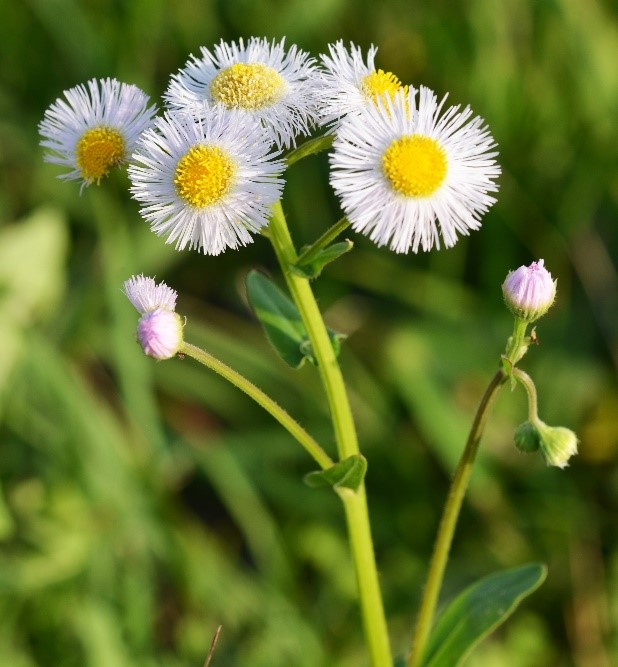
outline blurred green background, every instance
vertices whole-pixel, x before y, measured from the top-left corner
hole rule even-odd
[[[512,428],[526,417],[523,391],[504,392],[494,410],[457,535],[443,593],[445,600],[481,575],[536,559],[549,564],[549,580],[466,663],[473,667],[609,667],[618,663],[618,226],[618,7],[609,0],[560,0],[522,3],[305,0],[168,2],[164,0],[7,0],[1,7],[0,113],[0,666],[202,666],[217,625],[224,625],[212,667],[231,665],[313,667],[367,665],[341,511],[335,494],[304,487],[301,476],[314,467],[306,454],[248,399],[189,360],[158,363],[144,357],[133,339],[137,316],[119,289],[132,273],[155,275],[180,291],[178,311],[187,316],[186,336],[234,366],[280,401],[311,432],[332,446],[326,408],[313,367],[293,373],[271,352],[243,297],[243,279],[251,268],[262,267],[278,276],[268,242],[259,237],[251,247],[212,258],[176,251],[150,232],[128,194],[124,173],[86,190],[57,180],[59,169],[43,163],[36,129],[45,109],[66,89],[94,77],[110,76],[139,85],[158,102],[169,78],[201,46],[241,36],[284,37],[317,55],[338,38],[379,47],[377,64],[413,85],[425,84],[486,118],[499,145],[503,171],[498,203],[485,218],[482,229],[447,251],[399,257],[354,234],[355,250],[328,268],[314,287],[331,326],[350,334],[341,357],[369,466],[368,487],[376,547],[393,645],[402,654],[407,645],[443,500],[475,408],[510,333],[511,321],[501,302],[500,285],[508,270],[541,257],[558,281],[558,302],[538,327],[539,342],[522,364],[538,383],[542,419],[577,430],[582,452],[565,471],[546,468],[539,457],[519,455],[512,444]],[[284,203],[298,245],[315,238],[340,215],[327,183],[326,155],[299,162],[290,172]]]

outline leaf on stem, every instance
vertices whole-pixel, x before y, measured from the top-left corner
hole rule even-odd
[[[344,488],[357,492],[363,482],[367,468],[367,461],[360,453],[349,457],[325,470],[308,473],[304,478],[305,483],[312,488],[331,487],[336,490]]]
[[[255,314],[262,325],[269,341],[281,358],[293,368],[300,368],[306,360],[316,363],[307,332],[297,308],[287,295],[268,278],[258,271],[251,271],[248,275],[246,281],[248,299]],[[335,354],[339,353],[341,339],[346,336],[328,330]]]
[[[298,262],[290,267],[295,274],[307,279],[313,279],[318,276],[326,265],[338,258],[352,249],[354,244],[349,240],[336,243],[320,250],[314,253],[305,260],[301,257]]]
[[[422,665],[426,667],[458,667],[476,645],[509,617],[521,601],[539,587],[546,577],[547,569],[545,565],[537,563],[527,565],[499,572],[486,577],[469,587],[450,603],[439,619],[432,632]]]

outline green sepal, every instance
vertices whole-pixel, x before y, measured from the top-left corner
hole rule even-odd
[[[290,166],[302,159],[309,156],[331,148],[334,140],[334,134],[328,134],[313,138],[305,142],[296,148],[290,151],[286,157],[287,166]]]
[[[354,244],[351,240],[347,240],[333,244],[320,250],[307,260],[303,261],[301,260],[295,264],[290,266],[292,272],[301,277],[308,279],[313,279],[320,275],[321,272],[326,265],[335,260],[352,249]]]
[[[303,481],[312,488],[331,487],[336,490],[345,488],[357,492],[362,484],[367,470],[367,462],[364,456],[357,454],[347,458],[327,469],[322,471],[316,471],[306,474]]]
[[[300,368],[306,360],[316,364],[309,337],[297,308],[287,295],[261,272],[253,270],[247,275],[246,282],[248,300],[256,316],[260,322],[270,343],[282,359],[293,368]],[[345,336],[328,329],[329,337],[336,355],[339,354],[341,341]]]
[[[545,565],[538,562],[499,572],[486,577],[464,590],[444,611],[432,631],[421,667],[458,667],[476,645],[509,617],[521,601],[539,587],[546,577],[547,569]]]

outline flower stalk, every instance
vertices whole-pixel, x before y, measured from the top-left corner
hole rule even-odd
[[[189,356],[220,375],[249,396],[279,422],[304,448],[314,459],[323,470],[332,466],[334,462],[316,441],[282,408],[272,399],[242,375],[212,355],[198,347],[183,341],[178,353]]]
[[[479,446],[489,414],[499,390],[508,378],[501,367],[492,378],[479,404],[468,438],[453,479],[438,531],[430,564],[427,579],[414,633],[411,650],[406,667],[420,667],[431,629],[436,607],[453,538],[464,497],[467,489]]]
[[[350,226],[350,221],[345,217],[344,216],[322,234],[315,242],[308,247],[298,256],[297,263],[300,265],[311,262],[319,252],[328,246],[333,241],[346,229]]]
[[[290,268],[299,260],[291,238],[281,204],[277,202],[273,209],[270,225],[270,238],[291,294],[308,333],[328,402],[336,438],[338,452],[340,460],[359,453],[356,431],[341,371],[324,322],[308,280],[295,274]],[[356,573],[364,630],[373,667],[391,667],[392,657],[374,553],[364,483],[357,492],[346,489],[339,490],[345,511],[351,551]]]

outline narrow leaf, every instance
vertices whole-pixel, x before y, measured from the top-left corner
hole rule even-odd
[[[308,279],[317,278],[325,266],[349,251],[353,248],[353,242],[349,240],[333,244],[320,250],[314,254],[307,260],[299,262],[291,267],[295,274]]]
[[[527,565],[499,572],[482,579],[465,590],[452,602],[442,614],[432,632],[423,662],[423,667],[458,667],[477,644],[510,616],[521,601],[539,587],[546,577],[547,570],[544,564],[533,563]]]
[[[299,313],[295,305],[284,292],[263,274],[258,271],[251,271],[248,275],[246,281],[248,299],[256,315],[263,327],[269,341],[284,361],[294,368],[299,368],[307,360],[316,363],[308,335]],[[339,353],[341,340],[346,336],[329,330],[328,332],[335,354]]]
[[[358,454],[347,458],[324,471],[318,471],[309,473],[305,476],[304,480],[307,485],[313,488],[325,487],[329,486],[335,489],[345,488],[350,489],[356,492],[360,487],[364,479],[367,468],[367,461],[362,455]]]

